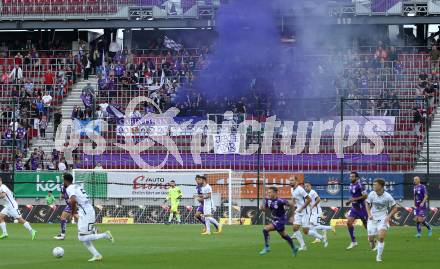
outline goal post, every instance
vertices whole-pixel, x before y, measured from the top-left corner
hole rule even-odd
[[[170,185],[170,181],[174,180],[183,193],[179,208],[182,223],[196,223],[194,217],[198,204],[194,196],[196,192],[196,186],[195,179],[196,175],[204,175],[213,189],[213,202],[217,210],[214,214],[226,224],[232,224],[234,219],[241,219],[241,194],[242,176],[229,169],[210,169],[178,170],[162,169],[156,170],[144,169],[117,170],[113,169],[73,169],[72,173],[75,184],[81,184],[92,200],[95,207],[98,211],[97,215],[98,221],[112,220],[116,223],[118,219],[129,218],[131,223],[165,223],[168,217],[170,204],[164,202]]]

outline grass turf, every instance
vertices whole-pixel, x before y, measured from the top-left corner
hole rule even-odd
[[[68,228],[68,238],[63,241],[57,241],[51,238],[59,231],[59,224],[33,224],[39,233],[36,241],[31,241],[29,233],[19,224],[8,224],[9,239],[0,240],[0,263],[2,268],[30,268],[53,269],[101,268],[112,269],[151,268],[155,269],[170,268],[176,269],[195,268],[211,269],[248,268],[256,269],[263,268],[300,268],[304,269],[311,268],[331,269],[358,268],[436,268],[438,264],[438,251],[440,244],[437,231],[432,238],[426,237],[426,229],[421,239],[414,238],[415,231],[414,227],[392,227],[386,240],[383,262],[379,265],[375,261],[375,254],[369,250],[364,228],[356,227],[359,246],[351,251],[344,250],[350,241],[346,228],[339,228],[336,235],[329,233],[329,246],[326,250],[320,244],[310,244],[311,239],[307,238],[308,251],[299,253],[298,257],[294,258],[286,242],[275,232],[271,233],[271,252],[265,256],[258,255],[263,245],[262,226],[225,226],[223,234],[204,237],[200,235],[201,225],[99,225],[100,231],[111,230],[116,240],[114,246],[106,240],[95,241],[95,245],[104,257],[103,262],[89,263],[90,254],[77,239],[76,228],[72,224]],[[65,257],[57,259],[52,256],[52,249],[57,246],[65,248]]]

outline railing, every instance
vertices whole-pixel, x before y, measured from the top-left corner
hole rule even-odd
[[[225,1],[211,0],[204,1],[190,0],[183,0],[180,2],[165,2],[161,0],[92,0],[88,1],[84,0],[70,0],[66,1],[58,0],[0,0],[0,19],[20,18],[24,19],[34,17],[41,18],[60,18],[78,17],[86,19],[91,18],[99,18],[111,16],[118,18],[125,18],[129,17],[129,7],[140,9],[145,8],[150,8],[152,18],[165,18],[169,19],[176,18],[198,18],[199,14],[199,8],[205,8],[209,7],[214,10]]]

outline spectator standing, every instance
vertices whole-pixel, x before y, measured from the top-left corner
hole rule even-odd
[[[60,159],[62,160],[58,163],[58,170],[61,171],[65,171],[67,170],[66,161],[64,157]]]
[[[379,41],[378,47],[377,48],[375,52],[375,56],[376,60],[380,62],[381,67],[383,68],[388,57],[387,51],[384,48],[382,41]]]
[[[5,42],[2,42],[2,46],[0,48],[0,57],[6,58],[7,56],[8,58],[8,47],[7,47]]]
[[[46,138],[46,130],[48,126],[47,118],[46,116],[42,116],[41,120],[39,124],[40,132],[40,136],[44,141]]]
[[[413,121],[414,125],[413,134],[415,134],[417,136],[421,136],[420,128],[422,124],[423,118],[417,107],[413,108]]]
[[[88,80],[89,79],[89,75],[91,71],[92,65],[90,58],[91,57],[90,54],[87,54],[86,60],[86,64],[84,70],[84,80]]]
[[[54,126],[53,141],[55,141],[56,134],[58,127],[62,120],[62,114],[59,108],[55,111],[54,116]]]
[[[51,103],[53,99],[49,92],[46,92],[44,96],[43,95],[41,99],[44,107],[44,113],[48,118],[50,114]]]
[[[48,69],[45,74],[44,77],[44,82],[46,91],[50,93],[52,92],[54,84],[54,79],[55,77],[51,69]]]
[[[40,155],[37,148],[35,148],[31,155],[30,159],[31,169],[32,171],[36,171],[38,168],[40,164]]]
[[[109,56],[112,60],[114,58],[117,52],[121,50],[121,49],[120,45],[116,42],[116,38],[113,38],[112,41],[109,46]]]
[[[437,76],[439,66],[440,52],[437,48],[436,46],[432,46],[431,57],[431,71],[433,75],[433,76]]]
[[[388,60],[394,63],[394,62],[398,60],[398,55],[396,50],[395,47],[391,46],[388,54]]]
[[[24,147],[26,140],[25,142],[26,134],[26,128],[25,128],[20,124],[18,124],[18,126],[16,130],[16,142],[18,149],[22,152],[24,152]]]
[[[11,79],[14,84],[17,83],[18,80],[22,80],[23,78],[23,71],[20,65],[15,65],[11,72],[10,73],[8,78]]]
[[[15,65],[18,65],[19,66],[23,64],[23,57],[19,51],[15,57],[14,56],[14,61]]]
[[[433,84],[428,83],[423,92],[423,94],[428,101],[429,109],[432,109],[434,107],[435,95],[435,88]]]

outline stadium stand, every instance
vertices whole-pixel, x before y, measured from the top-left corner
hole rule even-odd
[[[71,114],[63,117],[87,121],[96,118],[109,120],[109,130],[103,135],[107,142],[105,152],[99,156],[88,156],[82,150],[82,145],[91,140],[83,136],[78,149],[73,152],[74,160],[73,166],[79,168],[92,168],[99,162],[106,168],[136,168],[135,164],[127,152],[113,144],[124,142],[124,138],[118,130],[121,126],[106,107],[110,106],[118,112],[124,113],[124,108],[136,96],[150,96],[163,112],[174,105],[181,110],[177,122],[187,119],[200,120],[203,115],[215,115],[230,110],[240,114],[244,108],[247,119],[258,116],[262,119],[278,113],[274,109],[258,102],[258,96],[240,96],[228,99],[212,100],[192,84],[194,77],[203,75],[202,67],[206,64],[210,51],[206,48],[185,48],[179,53],[159,45],[152,49],[122,50],[112,58],[106,56],[105,73],[102,67],[102,55],[93,45],[90,53],[80,56],[67,52],[63,55],[46,55],[41,51],[38,60],[30,58],[27,65],[23,63],[24,83],[18,83],[19,92],[17,97],[23,94],[28,79],[33,81],[36,93],[45,91],[44,73],[51,68],[55,74],[62,73],[70,74],[63,91],[54,90],[53,109],[59,108],[76,79],[84,70],[88,55],[93,61],[91,73],[96,74],[97,83],[92,85],[94,94],[82,93],[83,103]],[[275,129],[271,148],[262,150],[274,154],[262,154],[261,161],[267,171],[293,170],[306,171],[337,171],[343,164],[347,169],[373,171],[407,171],[412,169],[421,149],[425,128],[423,122],[419,133],[415,132],[414,107],[430,120],[437,101],[426,111],[422,100],[424,93],[420,86],[423,75],[433,73],[432,82],[436,82],[435,63],[427,52],[408,53],[402,48],[385,48],[381,44],[377,47],[362,50],[358,53],[345,53],[336,57],[306,58],[327,73],[343,59],[343,66],[332,83],[338,99],[326,100],[330,103],[329,116],[334,118],[338,113],[339,97],[356,98],[378,98],[384,100],[348,100],[344,108],[344,115],[348,117],[395,116],[395,123],[390,125],[391,130],[384,136],[385,150],[380,156],[361,155],[361,143],[368,142],[364,135],[356,144],[344,150],[345,158],[343,163],[337,158],[332,134],[321,137],[321,144],[317,152],[310,152],[310,142],[306,143],[303,153],[294,156],[284,155],[282,151],[282,129]],[[251,170],[257,166],[257,153],[246,157],[231,153],[219,154],[212,151],[201,155],[202,163],[194,163],[190,149],[192,136],[180,134],[173,137],[183,161],[179,163],[173,159],[168,160],[165,168],[209,168]],[[152,165],[160,163],[168,152],[160,140],[142,154],[144,160]],[[22,117],[27,119],[28,128],[22,162],[26,163],[30,158],[28,147],[39,133],[32,127],[35,115],[29,113]],[[11,96],[17,95],[12,84],[2,82],[2,102],[6,107],[5,111],[11,111]],[[12,56],[0,60],[3,75],[11,72],[17,57],[11,52],[7,54]],[[11,113],[3,112],[2,133],[7,132],[11,119]],[[11,149],[3,143],[2,159],[11,165]],[[157,111],[152,105],[146,105],[135,112],[140,116]],[[46,158],[42,163],[43,169],[54,163],[50,157],[53,147],[45,151]],[[285,102],[278,101],[278,110],[291,112]],[[29,98],[28,111],[35,110],[35,96]],[[274,98],[289,100],[293,94],[279,93]],[[257,134],[252,132],[250,141],[258,141]],[[258,113],[258,108],[266,110],[263,116]],[[60,89],[57,79],[55,89]],[[33,169],[29,164],[24,169]]]

